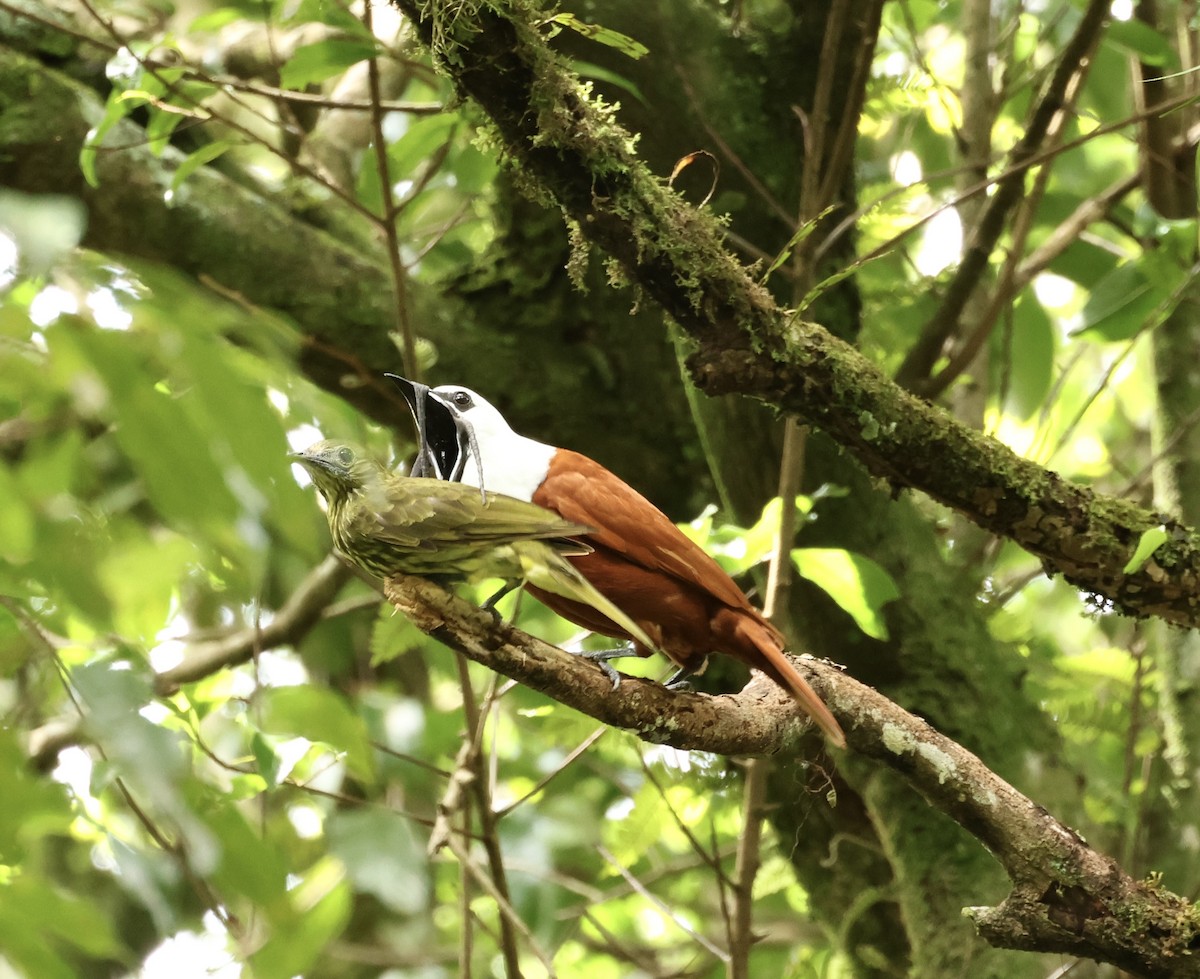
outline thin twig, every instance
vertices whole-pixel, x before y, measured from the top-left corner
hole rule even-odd
[[[79,0],[83,7],[96,22],[113,40],[119,47],[129,50],[141,68],[152,76],[172,95],[206,113],[209,119],[219,121],[231,130],[283,160],[293,169],[327,189],[345,204],[377,224],[379,218],[360,203],[354,196],[327,179],[314,169],[295,159],[289,154],[269,141],[262,139],[236,119],[214,111],[161,71],[154,63],[140,56],[132,48],[128,48],[127,41],[110,21],[88,0]],[[253,106],[245,106],[251,113],[259,114]],[[104,147],[95,147],[98,151]]]
[[[507,905],[510,901],[505,865],[497,830],[497,818],[492,806],[491,795],[484,765],[483,737],[485,712],[476,704],[465,655],[456,654],[455,659],[458,670],[467,735],[464,751],[460,751],[460,765],[469,770],[470,778],[463,781],[466,789],[473,797],[479,824],[479,834],[488,862],[492,891]],[[505,960],[506,973],[512,979],[518,979],[521,975],[516,930],[508,916],[502,913],[499,918],[501,950]],[[489,706],[495,696],[496,688],[494,680],[484,703]],[[453,850],[453,837],[448,837],[447,842]]]
[[[1110,0],[1091,0],[1074,34],[1062,53],[1051,80],[1035,107],[1022,137],[1012,149],[1008,171],[995,181],[995,189],[972,233],[967,250],[944,293],[940,306],[926,324],[921,336],[910,350],[897,373],[897,381],[910,389],[922,388],[946,340],[954,332],[963,309],[977,284],[1004,226],[1008,214],[1021,198],[1025,170],[1044,149],[1043,142],[1054,120],[1067,100],[1069,88],[1088,65],[1087,54],[1092,50],[1109,15]]]
[[[551,979],[556,975],[552,961],[541,947],[527,925],[513,907],[507,895],[501,892],[493,878],[477,865],[456,835],[452,835],[448,842],[448,847],[476,882],[495,902],[500,912],[499,917],[502,927],[507,926],[520,934],[534,954],[542,963]],[[509,971],[509,977],[520,977],[519,967],[516,972]]]
[[[408,310],[407,277],[401,257],[397,221],[398,212],[391,178],[387,144],[384,136],[381,82],[377,55],[373,54],[368,60],[368,82],[372,106],[371,115],[372,141],[381,188],[382,214],[381,226],[384,233],[389,264],[392,277],[396,327],[402,341],[402,354],[405,376],[420,380],[420,370],[416,354],[416,342]],[[372,0],[363,3],[362,22],[373,38]]]
[[[498,819],[506,816],[518,807],[542,791],[555,779],[582,756],[611,729],[605,727],[599,727],[594,731],[570,752],[556,768],[541,779],[523,795],[503,808],[495,810]]]
[[[723,962],[730,962],[729,955],[692,927],[687,921],[647,888],[617,860],[615,856],[602,845],[597,845],[596,850],[626,881],[635,891],[652,904],[666,917],[684,932],[696,941],[713,955]]]

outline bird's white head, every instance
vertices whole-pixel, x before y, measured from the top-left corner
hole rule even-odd
[[[545,478],[551,459],[556,451],[553,447],[515,433],[498,409],[476,392],[458,385],[442,385],[431,390],[430,395],[438,399],[473,435],[468,444],[460,446],[469,456],[478,450],[478,459],[466,458],[461,477],[463,482],[478,486],[481,476],[486,490],[529,500]]]
[[[468,388],[455,385],[442,385],[431,389],[431,393],[438,398],[459,416],[470,423],[480,441],[503,441],[516,435],[497,408],[480,395]]]

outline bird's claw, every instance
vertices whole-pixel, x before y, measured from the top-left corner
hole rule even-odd
[[[681,667],[663,683],[664,688],[676,692],[693,692],[694,688],[690,682],[690,677],[696,674],[697,670],[692,670],[685,667]]]
[[[575,651],[574,654],[593,662],[598,666],[605,677],[611,681],[613,690],[618,689],[621,681],[621,674],[610,665],[609,661],[615,659],[622,658],[636,654],[632,643],[624,643],[619,646],[607,649]]]

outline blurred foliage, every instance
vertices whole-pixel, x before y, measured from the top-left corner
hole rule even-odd
[[[742,822],[741,780],[729,760],[654,748],[456,660],[353,582],[304,638],[161,696],[154,680],[202,642],[266,625],[329,548],[325,522],[286,455],[321,436],[355,439],[394,461],[407,452],[340,400],[310,384],[295,368],[302,328],[162,267],[77,248],[85,220],[77,201],[0,195],[0,832],[0,967],[26,976],[238,974],[245,964],[254,976],[456,976],[466,956],[478,975],[501,975],[499,902],[448,853],[425,853],[470,723],[463,703],[481,705],[481,765],[526,974],[613,976],[722,976],[729,880]],[[1109,492],[1148,497],[1155,401],[1151,336],[1192,278],[1195,221],[1160,220],[1134,191],[1055,254],[1006,309],[987,343],[985,376],[959,378],[986,389],[983,427],[1029,457]],[[189,174],[216,161],[284,197],[322,168],[296,175],[286,137],[294,116],[267,88],[326,94],[373,53],[400,66],[402,81],[388,98],[426,105],[449,101],[449,90],[379,8],[373,33],[340,2],[162,6],[112,1],[101,8],[130,38],[107,62],[111,90],[79,163],[89,182],[114,122],[134,117],[157,150],[173,143],[189,155],[164,194],[184,192]],[[858,149],[858,255],[892,244],[855,273],[864,304],[861,347],[885,369],[894,370],[927,320],[962,245],[954,170],[964,48],[958,0],[887,4]],[[1026,662],[1032,689],[1056,720],[1081,789],[1074,824],[1101,846],[1132,839],[1154,782],[1143,761],[1159,750],[1155,668],[1141,627],[1093,610],[1013,545],[986,545],[958,530],[946,533],[946,554],[987,569],[980,611]],[[350,147],[353,183],[303,191],[373,220],[392,212],[407,274],[433,286],[470,268],[496,236],[492,206],[500,162],[469,107],[449,103],[441,111],[383,114],[389,187],[366,146]],[[1126,19],[1105,33],[1022,246],[1039,248],[1080,205],[1140,166],[1130,127],[1129,52],[1169,71],[1178,61],[1169,37]],[[837,976],[848,973],[786,862],[789,840],[771,841],[755,884],[754,975]],[[1010,58],[994,67],[1004,91],[992,134],[1001,149],[1020,135],[1032,95],[1079,17],[1074,3],[1052,2],[1041,13],[997,14]],[[806,547],[802,525],[792,559],[872,636],[885,639],[887,605],[917,586],[846,550]],[[771,552],[779,520],[778,500],[751,529],[706,513],[687,529],[734,574],[746,574]],[[218,83],[242,38],[269,29],[278,48],[257,71],[267,94],[233,94]],[[564,644],[581,638],[530,599],[511,598],[500,607],[537,635]],[[746,0],[731,38],[771,32],[789,20],[788,4]],[[638,40],[561,12],[550,23],[640,56]],[[653,108],[654,93],[588,61],[580,70]],[[798,523],[821,519],[821,494],[798,500]],[[663,663],[631,666],[659,676]]]

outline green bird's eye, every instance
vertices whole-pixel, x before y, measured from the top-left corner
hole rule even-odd
[[[353,461],[354,456],[352,450],[348,447],[342,447],[338,453],[338,460],[342,466],[349,466]]]

